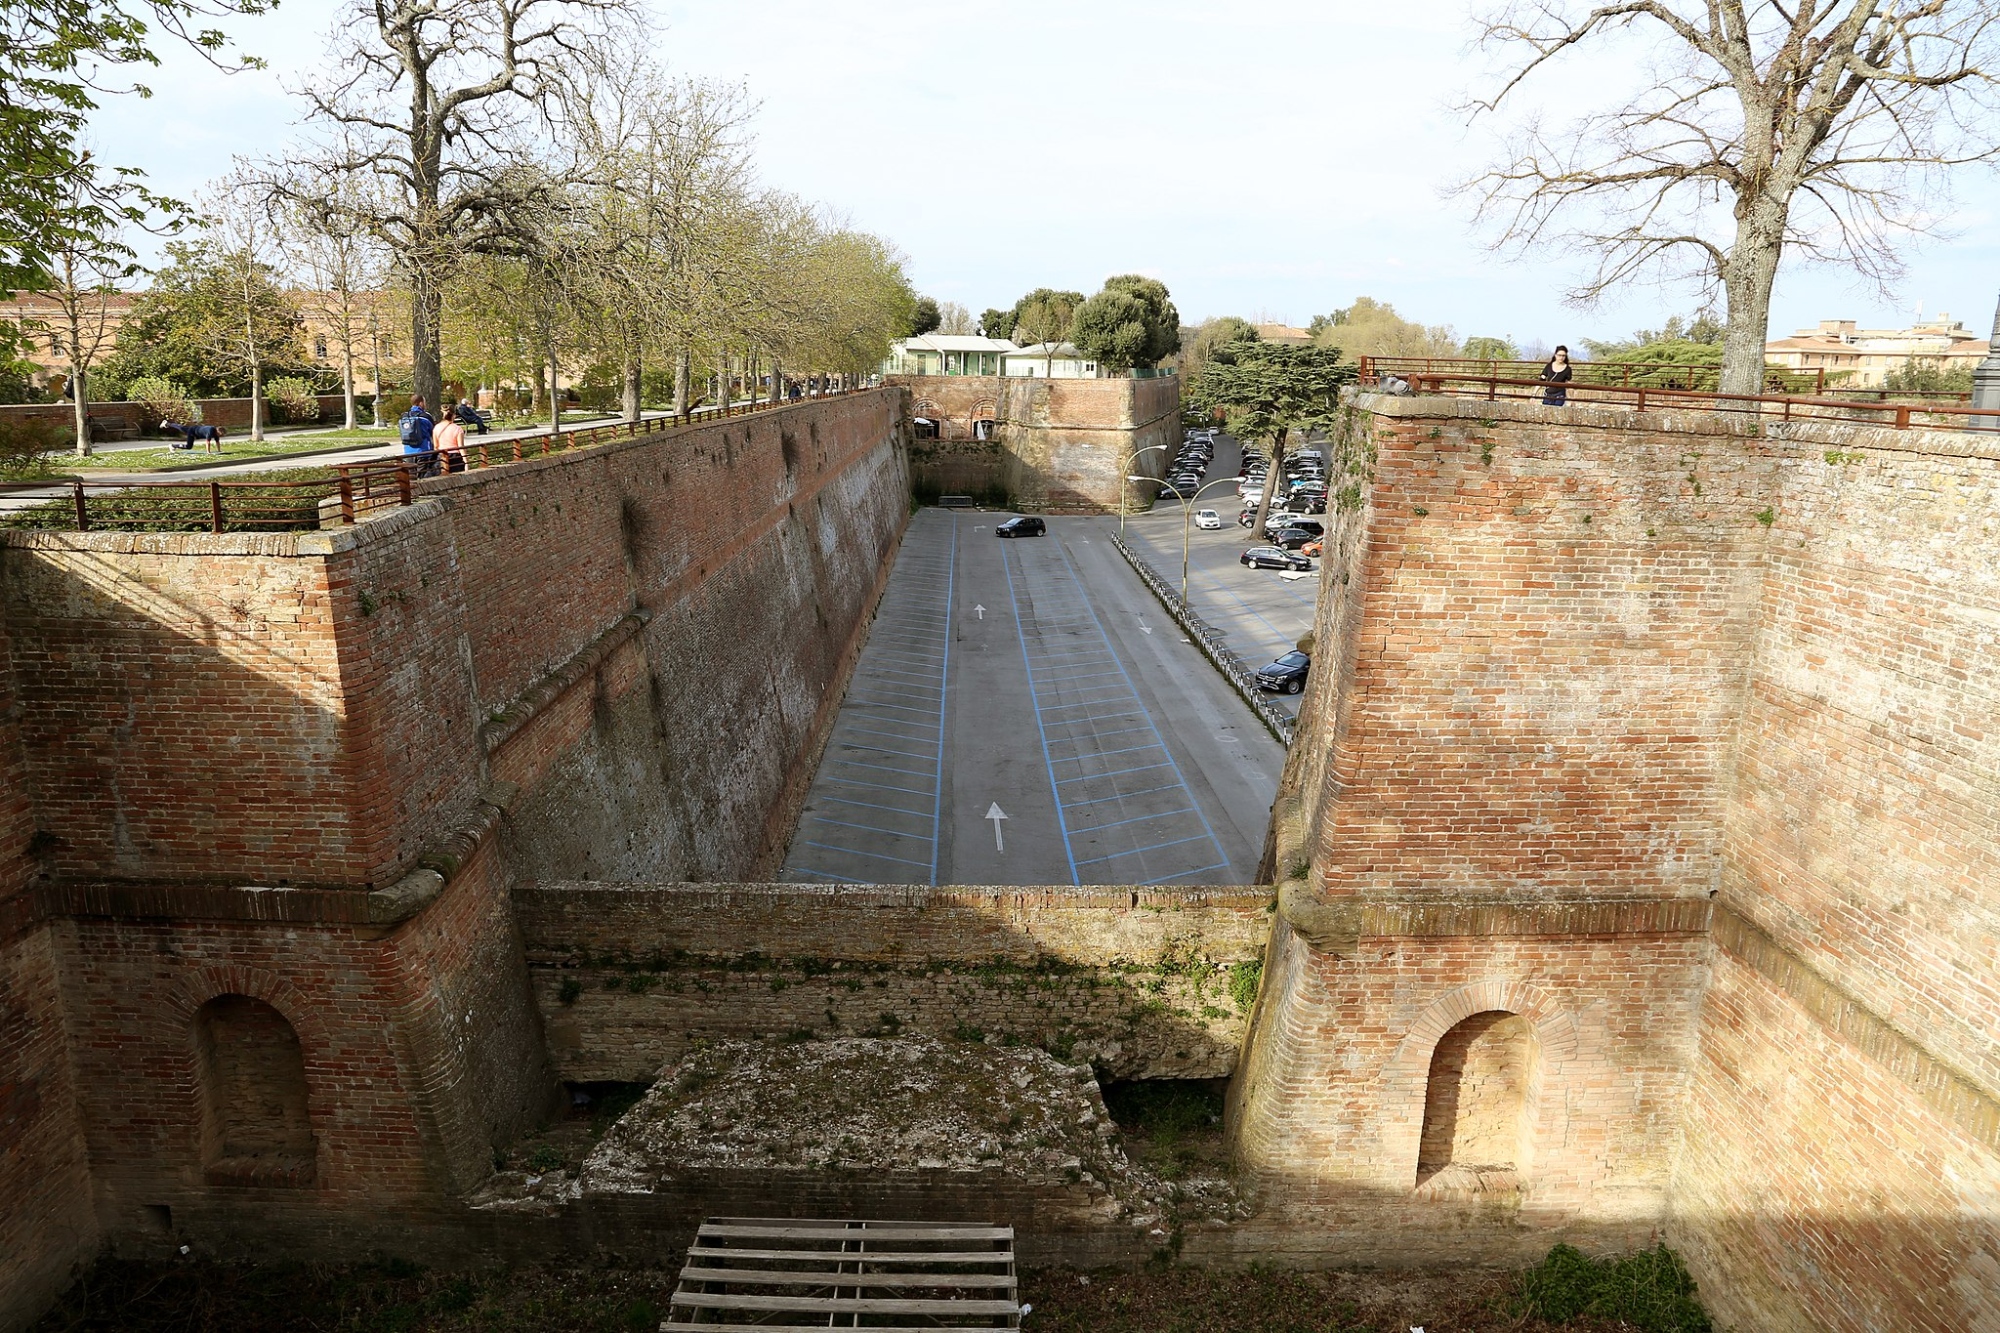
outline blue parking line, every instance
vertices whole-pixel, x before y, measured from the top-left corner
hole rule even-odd
[[[1178,872],[1151,880],[1141,882],[1140,887],[1144,887],[1167,883],[1193,875],[1208,873],[1209,871],[1228,869],[1228,863],[1224,861],[1216,864]]]
[[[922,796],[934,794],[920,789],[909,789],[841,777],[836,774],[827,774],[828,780],[842,785],[897,792]]]
[[[804,845],[844,854],[888,861],[921,867],[925,867],[927,863],[907,860],[908,859],[857,849],[847,848],[805,840]]]
[[[1012,569],[1013,556],[1003,551],[1003,567],[1008,581],[1011,605],[1014,613],[1017,633],[1027,674],[1031,699],[1044,752],[1046,766],[1067,861],[1069,865],[1072,885],[1081,883],[1071,847],[1061,799],[1057,786],[1034,679],[1033,666],[1029,656]]]
[[[1058,758],[1055,762],[1076,762],[1080,763],[1091,758],[1100,758],[1123,753],[1132,753],[1142,750],[1158,748],[1156,743],[1149,743],[1139,746],[1106,751],[1096,751],[1090,754]]]
[[[1199,810],[1199,802],[1194,800],[1192,791],[1168,748],[1164,744],[1164,738],[1159,736],[1157,725],[1148,715],[1147,721],[1167,756],[1167,761],[1181,787],[1188,792],[1190,801],[1197,806],[1197,815],[1206,834],[1213,843],[1218,854],[1227,860],[1227,853],[1214,833],[1205,813]],[[1078,572],[1066,547],[1059,542],[1055,547],[1070,570],[1084,606],[1089,610],[1108,651],[1112,651],[1116,661],[1116,653],[1095,609],[1090,603]],[[1135,700],[1141,699],[1127,672],[1127,681]],[[1118,661],[1121,672],[1125,670],[1123,662]]]
[[[944,651],[939,672],[939,722],[933,788],[933,823],[930,883],[934,886],[938,881],[938,859],[940,854],[942,777],[947,713],[946,703],[949,679],[949,665],[958,522],[955,514],[952,520],[952,535],[950,551],[947,560],[947,583],[944,602],[945,612],[943,624]]]
[[[1154,769],[1174,767],[1170,755],[1166,762],[1113,771],[1105,773],[1081,775],[1061,780],[1065,783],[1086,782]]]
[[[809,816],[812,820],[830,825],[849,828],[881,834],[893,837],[923,841],[927,840],[922,834],[908,833],[871,826],[835,820],[815,813]]]
[[[1093,832],[1152,819],[1166,818],[1182,814],[1193,812],[1194,807],[1190,806],[1175,810],[1131,817],[1104,824],[1087,826],[1083,831]]]
[[[1203,834],[1185,838],[1131,849],[1078,862],[1079,865],[1091,864],[1125,857],[1187,843],[1205,840],[1209,835]]]
[[[826,795],[817,795],[813,800],[823,800],[870,809],[879,810],[917,818],[921,817],[921,810],[906,810],[900,807],[893,807]]]

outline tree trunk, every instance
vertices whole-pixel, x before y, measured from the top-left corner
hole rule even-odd
[[[782,364],[781,359],[774,357],[771,367],[771,401],[774,406],[782,404],[785,398],[782,374]]]
[[[352,306],[344,287],[341,307],[342,329],[341,345],[343,358],[342,382],[344,405],[344,429],[351,432],[357,429],[358,421],[355,386],[355,370],[353,348],[354,336]]]
[[[643,408],[643,369],[641,353],[635,345],[629,350],[624,373],[623,407],[625,421],[635,424],[641,420]]]
[[[723,415],[727,413],[731,400],[730,368],[728,355],[719,356],[717,377],[718,387],[717,401]]]
[[[251,369],[251,416],[250,439],[254,444],[264,441],[263,383],[261,363],[253,362]]]
[[[1255,545],[1266,543],[1265,527],[1277,486],[1281,484],[1286,430],[1281,427],[1274,438],[1271,464],[1266,474],[1259,501],[1252,525],[1252,540]]]
[[[1759,395],[1765,391],[1765,345],[1768,335],[1771,293],[1782,252],[1784,216],[1782,209],[1754,206],[1739,213],[1737,235],[1722,272],[1727,304],[1727,324],[1719,389],[1725,393]]]
[[[441,323],[442,293],[439,285],[423,264],[412,265],[412,392],[434,410],[440,404],[443,387],[441,365]]]
[[[562,393],[558,382],[559,372],[559,360],[557,351],[552,341],[548,351],[548,372],[551,433],[559,435],[561,430]]]
[[[73,360],[70,370],[70,392],[72,397],[75,425],[75,451],[79,457],[89,457],[92,452],[92,445],[89,437],[87,407],[87,375]]]
[[[674,377],[674,393],[673,410],[675,419],[685,424],[689,419],[690,410],[691,352],[683,346],[677,353]]]

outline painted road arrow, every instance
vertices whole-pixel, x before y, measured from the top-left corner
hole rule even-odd
[[[1000,822],[1009,818],[995,801],[990,806],[984,818],[993,821],[994,825],[996,842],[996,852],[1004,852],[1004,839]]]
[[[975,605],[975,611],[978,619],[983,621],[984,605]]]

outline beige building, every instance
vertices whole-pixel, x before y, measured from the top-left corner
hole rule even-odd
[[[1852,320],[1822,320],[1816,328],[1801,330],[1790,337],[1766,342],[1767,365],[1808,372],[1824,368],[1828,387],[1882,387],[1888,373],[1913,361],[1936,363],[1940,368],[1974,367],[1987,355],[1989,343],[1943,311],[1933,318],[1904,329],[1862,329]]]

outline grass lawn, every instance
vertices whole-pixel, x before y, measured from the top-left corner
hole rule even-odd
[[[293,1333],[617,1333],[656,1329],[668,1309],[679,1256],[663,1256],[660,1268],[505,1269],[478,1273],[427,1272],[410,1265],[240,1267],[187,1259],[166,1264],[103,1260],[78,1281],[32,1333],[256,1333],[277,1328]],[[1305,1273],[1267,1270],[1240,1272],[1169,1266],[1132,1273],[1039,1270],[1023,1276],[1021,1297],[1034,1307],[1023,1326],[1048,1333],[1401,1333],[1418,1325],[1430,1333],[1633,1333],[1706,1333],[1709,1325],[1696,1306],[1663,1313],[1658,1305],[1622,1303],[1586,1313],[1565,1307],[1552,1319],[1523,1305],[1536,1283],[1559,1267],[1553,1259],[1524,1275],[1478,1270]]]
[[[223,461],[245,461],[352,444],[395,444],[397,436],[393,429],[365,430],[273,434],[261,443],[252,443],[247,436],[225,438],[222,453],[209,453],[198,447],[193,450],[174,450],[163,445],[155,449],[102,452],[81,458],[71,454],[59,454],[50,459],[50,471],[58,474],[80,471],[175,471],[202,464]]]

